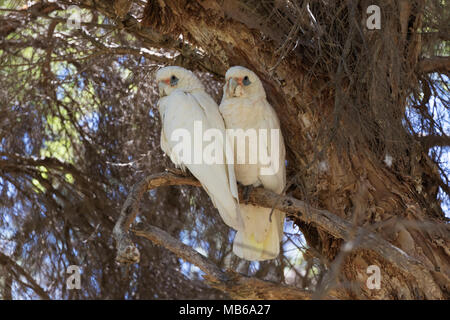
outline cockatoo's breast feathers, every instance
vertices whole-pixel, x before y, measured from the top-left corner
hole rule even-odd
[[[204,91],[204,87],[200,81],[194,73],[181,67],[175,66],[170,66],[159,69],[156,74],[156,78],[159,88],[160,96],[164,96],[168,95],[173,91],[177,89],[187,92],[189,92],[200,89]]]

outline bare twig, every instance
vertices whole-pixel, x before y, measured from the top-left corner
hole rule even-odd
[[[42,15],[46,15],[54,11],[62,9],[57,3],[38,2],[29,7],[25,7],[19,10],[7,10],[12,12],[12,14],[6,16],[6,19],[0,19],[1,24],[6,24],[6,26],[4,25],[0,32],[0,38],[6,38],[10,34],[16,31],[18,27],[22,26],[23,15],[27,16],[27,19],[33,20]]]
[[[50,300],[50,298],[46,291],[27,273],[24,269],[8,256],[0,252],[0,265],[5,265],[11,272],[16,278],[18,281],[22,275],[26,280],[28,284],[22,283],[30,288],[40,297],[45,300]]]

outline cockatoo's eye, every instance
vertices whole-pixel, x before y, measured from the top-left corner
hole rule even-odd
[[[246,86],[250,85],[251,83],[248,76],[245,76],[243,79],[242,83]]]
[[[172,75],[170,79],[170,85],[173,86],[177,85],[179,79],[174,75]]]

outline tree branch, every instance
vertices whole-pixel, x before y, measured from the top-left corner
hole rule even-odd
[[[24,269],[8,256],[0,252],[0,264],[5,265],[9,269],[12,274],[14,274],[18,281],[20,281],[20,276],[22,276],[28,281],[28,285],[24,284],[32,289],[38,295],[45,300],[50,300],[50,297],[44,289],[38,285],[38,284]]]
[[[423,73],[442,72],[450,72],[450,57],[446,57],[436,56],[435,57],[427,58],[420,61],[418,66],[419,72]]]
[[[424,286],[430,288],[431,296],[426,298],[436,298],[441,296],[440,290],[436,285],[428,269],[419,261],[409,256],[401,250],[364,227],[355,227],[349,222],[328,211],[311,207],[305,202],[289,196],[282,196],[262,188],[254,188],[249,196],[249,203],[268,208],[275,208],[284,212],[289,216],[297,218],[307,223],[311,223],[324,230],[333,236],[347,241],[354,245],[352,249],[361,248],[372,250],[401,270],[414,278]],[[162,186],[175,185],[183,185],[200,186],[199,181],[192,177],[181,176],[168,172],[150,175],[134,185],[131,192],[124,204],[114,230],[114,234],[117,244],[117,261],[131,263],[139,261],[139,252],[132,242],[128,234],[129,227],[135,218],[138,211],[139,202],[146,191]],[[154,229],[149,229],[154,231],[147,238],[160,244],[177,254],[181,255],[185,247],[179,248],[157,237],[162,234]],[[210,269],[204,266],[205,261],[194,259],[191,261],[198,266],[213,279],[221,279],[221,274],[216,268]],[[361,240],[355,244],[356,238]],[[144,233],[136,234],[144,236]],[[240,193],[242,199],[242,189]]]
[[[229,294],[232,298],[239,299],[293,299],[300,300],[311,299],[312,293],[306,290],[278,284],[270,281],[261,280],[253,277],[249,277],[242,274],[231,271],[224,272],[202,255],[190,247],[186,245],[166,232],[154,226],[149,226],[144,230],[132,230],[137,235],[146,238],[158,245],[162,246],[184,260],[193,264],[200,268],[207,275],[203,276],[210,286],[216,288]],[[325,298],[338,298],[337,293],[332,292]]]
[[[432,147],[439,146],[441,147],[450,146],[450,136],[442,135],[425,135],[427,136],[422,136],[418,138],[424,147],[428,149]]]
[[[85,38],[89,40],[95,47],[100,49],[102,53],[103,52],[112,54],[123,55],[128,55],[143,56],[149,60],[157,62],[166,64],[171,63],[173,59],[166,58],[166,57],[148,53],[142,49],[129,47],[110,47],[106,45],[89,34],[83,30],[79,30],[80,34]]]
[[[144,193],[149,190],[163,186],[176,185],[186,185],[201,186],[200,182],[195,179],[177,176],[168,172],[166,172],[148,176],[134,185],[123,206],[119,217],[113,230],[113,234],[116,241],[117,251],[116,261],[123,263],[134,263],[140,261],[140,256],[139,252],[132,242],[128,234],[128,230],[131,224],[134,220],[138,212],[139,207],[139,203]]]
[[[62,8],[55,2],[50,3],[44,2],[39,2],[29,7],[24,8],[19,10],[10,10],[13,14],[7,15],[5,19],[0,18],[0,22],[3,26],[0,32],[0,39],[5,38],[10,34],[16,31],[19,27],[23,26],[23,15],[28,16],[28,19],[33,20],[42,15],[47,15],[52,12]]]
[[[208,56],[200,53],[196,48],[188,44],[184,41],[174,37],[170,34],[163,33],[149,27],[144,27],[141,22],[131,15],[127,13],[124,18],[120,23],[121,27],[127,32],[133,35],[142,41],[143,46],[147,48],[159,48],[163,49],[174,50],[180,53],[174,60],[173,64],[182,66],[189,69],[204,71],[208,72],[219,78],[224,76],[226,69],[223,65],[219,65]],[[97,10],[112,20],[116,20],[117,15],[109,1],[102,0],[93,2],[89,0],[83,0],[80,5],[93,10]]]

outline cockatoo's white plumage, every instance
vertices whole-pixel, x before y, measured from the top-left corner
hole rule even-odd
[[[267,101],[265,92],[262,83],[255,73],[244,67],[236,66],[229,69],[226,74],[226,83],[224,87],[224,92],[220,108],[227,129],[256,129],[280,129],[279,120],[274,110]],[[273,211],[271,223],[269,219],[271,209],[241,204],[241,212],[244,219],[244,230],[239,230],[234,240],[233,250],[236,255],[247,260],[266,260],[276,258],[279,253],[280,242],[282,238],[285,214],[277,210]],[[252,185],[257,186],[262,185],[266,188],[280,194],[286,185],[285,160],[285,148],[283,138],[279,130],[278,152],[279,156],[279,169],[273,175],[261,175],[262,163],[254,164],[240,164],[236,161],[235,166],[236,180],[244,185]],[[270,133],[266,144],[264,144],[268,151],[269,156],[275,154],[271,148]],[[235,143],[235,158],[240,156],[236,149],[238,143]],[[246,155],[249,151],[248,144],[246,146]]]
[[[160,92],[160,99],[158,105],[162,122],[161,147],[166,154],[170,156],[175,165],[183,169],[187,168],[201,183],[226,224],[237,230],[243,230],[243,221],[239,209],[236,179],[231,161],[226,161],[225,157],[233,153],[225,153],[225,143],[220,142],[223,149],[223,159],[215,164],[193,164],[193,162],[185,163],[172,151],[176,143],[169,138],[176,129],[186,129],[194,138],[194,121],[201,121],[203,131],[213,128],[218,129],[225,136],[225,127],[216,102],[206,93],[203,85],[192,72],[180,67],[171,66],[160,69],[156,76]]]

